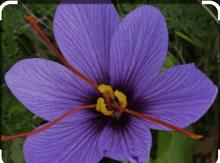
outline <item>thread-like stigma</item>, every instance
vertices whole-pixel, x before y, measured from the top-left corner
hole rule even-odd
[[[26,16],[25,14],[24,18],[29,21],[29,22],[32,26],[40,35],[50,46],[55,53],[63,63],[66,67],[79,77],[91,85],[95,88],[98,89],[99,87],[99,85],[98,85],[81,73],[74,68],[67,62],[63,56],[57,49],[49,39],[40,28],[37,24],[33,16],[32,15],[30,16]],[[108,103],[110,103],[109,98],[103,91],[103,96],[107,102]]]
[[[97,105],[95,104],[91,105],[89,105],[76,108],[69,111],[64,114],[53,121],[49,122],[48,124],[43,127],[30,132],[23,133],[15,135],[8,136],[4,135],[1,136],[1,141],[5,141],[21,137],[33,135],[43,131],[49,128],[55,124],[60,121],[67,116],[75,112],[85,109],[89,108],[93,108]]]
[[[192,138],[196,139],[200,139],[204,136],[200,135],[197,135],[186,130],[185,130],[173,125],[159,119],[152,117],[148,115],[143,114],[127,109],[116,104],[111,104],[111,107],[113,107],[118,109],[122,111],[137,117],[145,119],[153,122],[164,126],[169,128],[178,132],[186,135]]]
[[[67,62],[63,56],[57,49],[49,39],[40,28],[37,24],[33,16],[26,16],[25,14],[24,18],[29,21],[32,26],[41,36],[50,46],[52,49],[63,63],[65,65],[75,74],[91,85],[97,89],[98,89],[98,85],[82,74],[74,68]]]

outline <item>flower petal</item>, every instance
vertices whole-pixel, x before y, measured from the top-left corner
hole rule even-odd
[[[116,10],[112,4],[103,4],[69,4],[75,2],[66,0],[61,4],[57,8],[54,20],[54,33],[60,49],[67,60],[72,66],[85,75],[93,81],[98,84],[107,84],[110,82],[109,73],[109,48],[113,33],[118,24],[120,20]]]
[[[98,149],[98,146],[97,146],[100,133],[103,127],[101,123],[94,123],[94,119],[87,119],[83,122],[77,123],[58,123],[46,130],[33,136],[29,136],[26,140],[24,144],[24,153],[25,159],[27,163],[69,163],[96,163],[101,160],[103,156]]]
[[[140,112],[155,117],[179,127],[184,128],[191,124],[195,122],[205,114],[214,101],[217,94],[217,87],[213,84],[211,80],[204,75],[201,71],[196,68],[194,64],[187,64],[185,65],[181,65],[175,66],[165,71],[161,74],[154,80],[153,80],[151,85],[145,85],[145,89],[139,90],[140,95],[136,97],[143,100],[139,103],[141,103],[139,107]],[[154,129],[163,129],[168,130],[164,126],[160,126],[160,125],[149,122],[148,127]]]
[[[5,80],[8,86],[12,92],[24,106],[28,108],[32,112],[38,116],[49,121],[53,120],[60,116],[69,110],[77,107],[96,103],[95,95],[99,95],[98,91],[87,83],[78,77],[69,70],[63,66],[55,62],[50,61],[42,59],[28,59],[20,61],[14,65],[12,67],[5,75]],[[81,111],[73,114],[75,118],[82,119],[86,112],[88,112],[86,109]],[[69,118],[73,118],[70,115]]]
[[[159,72],[166,56],[168,45],[168,33],[166,23],[164,18],[161,12],[157,9],[151,6],[145,5],[136,9],[130,13],[119,23],[118,27],[113,36],[110,51],[110,69],[111,83],[115,89],[123,87],[129,88],[130,87],[140,87],[142,83],[150,82]]]
[[[99,143],[99,147],[102,151],[104,156],[120,161],[125,161],[129,160],[133,163],[145,163],[148,158],[151,147],[152,141],[152,139],[150,131],[147,126],[144,120],[134,117],[130,117],[129,120],[128,124],[122,125],[116,125],[114,124],[116,120],[114,119],[107,124],[102,133],[100,137]]]

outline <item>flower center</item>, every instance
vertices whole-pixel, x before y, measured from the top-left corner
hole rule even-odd
[[[127,103],[126,96],[121,92],[117,90],[115,91],[114,92],[111,86],[102,84],[103,85],[99,85],[98,89],[101,93],[105,93],[109,98],[111,104],[116,104],[122,107],[126,107],[127,105]],[[120,116],[122,112],[122,111],[108,105],[106,105],[106,101],[101,97],[99,97],[97,101],[97,103],[96,110],[103,113],[104,115],[108,116],[112,116],[117,118],[118,120]]]

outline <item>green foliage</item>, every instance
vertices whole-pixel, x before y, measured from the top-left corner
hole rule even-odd
[[[24,138],[20,138],[12,140],[11,151],[11,158],[12,160],[16,160],[16,163],[25,163],[24,157],[23,154],[23,148]]]
[[[173,54],[169,51],[168,50],[167,56],[164,63],[163,68],[166,69],[176,65],[180,64],[180,63]]]
[[[197,36],[200,37],[212,37],[216,36],[219,32],[219,28],[216,22],[199,3],[197,4],[153,4],[153,5],[161,10],[167,22],[169,30],[170,29],[180,30],[183,29],[188,29],[190,33],[192,33]],[[214,9],[211,11],[215,11]]]
[[[26,42],[24,34],[25,34],[25,30],[22,25],[21,21],[23,18],[23,11],[21,7],[21,6],[10,5],[6,7],[5,7],[3,11],[3,15],[2,28],[3,29],[2,36],[2,63],[8,63],[2,65],[2,72],[4,75],[14,63],[22,59],[30,57],[30,54],[27,53],[31,51],[31,46],[29,46]],[[2,82],[4,81],[3,76],[1,80]],[[20,47],[22,46],[23,48]]]
[[[27,4],[26,6],[31,12],[36,14],[35,16],[39,17],[37,16],[42,17],[47,16],[47,18],[53,18],[55,14],[55,10],[58,4],[53,4],[47,5],[49,4],[44,4],[30,3],[32,4]]]
[[[2,123],[2,127],[3,135],[12,135],[21,133],[31,131],[45,122],[45,121],[37,117],[34,118],[34,114],[33,114],[29,111],[14,97],[6,86],[2,88],[2,119],[3,119]],[[22,153],[22,147],[18,147],[17,143],[18,144],[22,144],[24,142],[24,138],[20,138],[22,139],[16,139],[11,141],[5,142],[2,143],[3,151],[3,160],[8,163],[12,163],[12,160],[17,160],[18,157],[20,162],[21,160],[23,154]]]
[[[192,153],[195,146],[196,140],[193,139],[182,134],[178,133],[175,131],[159,131],[158,139],[157,158],[153,163],[191,163],[193,158]],[[191,127],[186,130],[194,131],[193,130]]]

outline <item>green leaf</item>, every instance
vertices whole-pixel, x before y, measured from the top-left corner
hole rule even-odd
[[[158,140],[158,146],[157,157],[154,163],[192,163],[192,153],[194,149],[196,141],[196,140],[193,139],[185,135],[179,133],[175,131],[159,131]],[[186,130],[193,131],[191,127],[190,127]]]
[[[176,65],[181,64],[179,62],[173,55],[169,50],[168,53],[164,63],[163,68],[166,69]]]
[[[23,154],[23,148],[24,138],[19,138],[15,139],[12,141],[11,152],[12,150],[11,155],[11,159],[12,159],[14,163],[25,163],[24,157]]]
[[[189,37],[182,33],[178,31],[176,31],[175,34],[176,34],[180,37],[193,44],[200,48],[200,49],[204,49],[205,47],[200,44],[200,43],[195,41]]]
[[[174,29],[178,31],[184,28],[189,30],[189,32],[196,36],[201,38],[201,37],[205,38],[206,37],[217,37],[215,36],[219,34],[219,26],[206,10],[198,3],[193,4],[193,3],[189,4],[177,3],[168,4],[162,3],[161,4],[156,1],[150,1],[150,4],[155,6],[156,7],[161,10],[166,20],[168,27],[168,29]],[[214,13],[216,13],[216,9],[213,7],[209,9]]]

